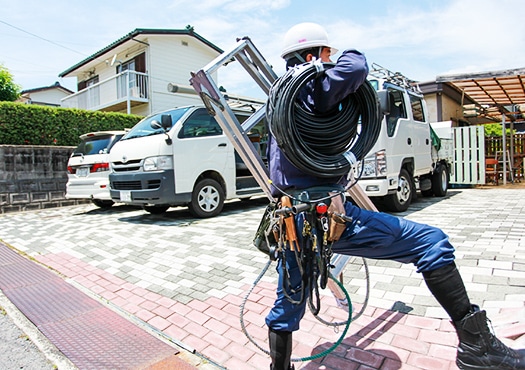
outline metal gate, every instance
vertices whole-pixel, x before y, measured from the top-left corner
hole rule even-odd
[[[453,128],[454,150],[454,158],[453,169],[450,180],[451,184],[485,184],[485,139],[483,126],[470,126],[468,127],[459,127]]]

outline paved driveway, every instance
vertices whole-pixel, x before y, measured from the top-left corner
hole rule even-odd
[[[250,244],[267,201],[263,198],[246,202],[227,202],[223,214],[211,219],[194,219],[185,208],[173,208],[164,215],[151,215],[139,209],[121,205],[105,210],[88,205],[0,215],[0,239],[18,250],[55,269],[80,287],[135,316],[171,337],[185,347],[203,354],[220,365],[235,369],[237,365],[267,368],[268,357],[253,346],[239,331],[239,303],[266,263],[266,257]],[[446,198],[420,198],[401,216],[443,228],[457,248],[458,264],[472,300],[493,315],[500,314],[501,309],[522,309],[519,315],[525,315],[525,192],[521,189],[496,188],[451,190]],[[434,319],[446,318],[444,312],[429,293],[421,277],[413,267],[387,261],[369,261],[371,293],[368,302],[368,317],[394,309],[411,317]],[[251,335],[265,347],[266,333],[262,319],[273,299],[275,276],[272,266],[246,305],[246,316]],[[355,259],[346,267],[345,284],[358,310],[366,297],[366,281],[362,260]],[[302,341],[293,350],[305,357],[315,345],[323,347],[319,332],[310,333],[307,325]],[[409,362],[409,356],[396,353],[395,361]],[[444,357],[454,354],[453,345]],[[332,331],[331,342],[337,340]],[[344,314],[332,313],[335,318]],[[331,301],[326,296],[327,308]]]

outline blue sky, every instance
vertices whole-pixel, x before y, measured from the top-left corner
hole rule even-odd
[[[287,29],[297,23],[307,21],[317,22],[326,28],[333,46],[339,49],[354,48],[364,52],[370,63],[374,62],[417,81],[429,81],[442,74],[477,72],[525,67],[525,23],[520,18],[524,5],[522,0],[333,0],[203,0],[155,0],[143,1],[131,0],[93,1],[77,0],[28,0],[22,1],[0,0],[0,62],[11,71],[17,83],[25,89],[52,85],[56,80],[69,89],[76,90],[76,82],[73,78],[59,79],[58,74],[136,28],[161,28],[184,29],[189,23],[202,36],[223,49],[231,48],[237,37],[249,36],[279,75],[284,71],[283,62],[280,58],[281,40]],[[247,77],[235,75],[227,77],[236,90],[244,95],[242,79]]]

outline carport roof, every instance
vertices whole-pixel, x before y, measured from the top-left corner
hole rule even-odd
[[[505,112],[507,117],[511,120],[515,120],[515,114],[507,113],[512,110],[511,106],[516,106],[519,112],[525,112],[525,68],[519,68],[497,71],[464,74],[446,75],[437,76],[435,81],[443,83],[447,82],[452,84],[463,92],[480,106],[484,115],[493,119]]]

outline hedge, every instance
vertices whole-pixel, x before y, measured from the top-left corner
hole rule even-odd
[[[120,130],[133,127],[143,116],[133,115],[111,112],[89,111],[70,108],[59,108],[8,102],[0,102],[0,144],[9,145],[43,145],[76,146],[80,141],[78,136],[89,132],[111,130]]]

